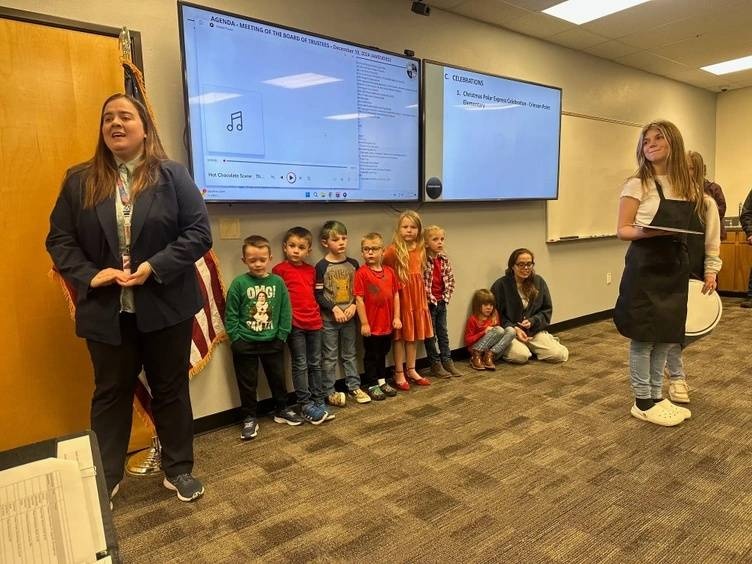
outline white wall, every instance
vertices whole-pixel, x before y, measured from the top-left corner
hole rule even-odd
[[[719,94],[717,104],[716,125],[717,147],[715,180],[722,186],[727,202],[727,216],[738,216],[739,204],[743,202],[752,187],[752,87]]]
[[[407,0],[205,0],[205,4],[236,13],[397,52],[412,48],[418,57],[563,87],[563,110],[641,123],[657,118],[671,119],[682,129],[687,147],[700,151],[710,165],[715,162],[715,94],[617,64],[437,10],[429,18],[411,14]],[[502,272],[510,251],[522,245],[536,252],[536,270],[547,279],[554,300],[554,321],[561,321],[613,308],[626,245],[614,239],[545,245],[545,203],[527,203],[447,204],[421,207],[425,222],[444,225],[459,285],[449,309],[451,347],[461,348],[462,332],[470,297],[475,288],[488,287]],[[5,0],[10,7],[110,26],[125,26],[142,33],[146,84],[168,153],[185,163],[185,153],[182,143],[184,116],[176,5],[174,0],[81,0],[77,1]],[[326,219],[337,218],[349,226],[357,249],[358,235],[374,229],[390,235],[398,211],[389,205],[369,204],[256,205],[210,205],[215,244],[227,283],[242,271],[239,240],[219,240],[219,218],[240,218],[242,234],[260,233],[270,238],[278,249],[284,229],[300,223],[315,232]],[[229,353],[224,348],[191,385],[196,418],[238,405]],[[619,186],[613,186],[613,201],[604,202],[602,209],[581,211],[616,215]],[[562,143],[582,143],[592,147],[593,159],[599,159],[599,139],[563,139]],[[606,272],[613,273],[613,283],[606,286]],[[322,256],[317,249],[312,260]]]

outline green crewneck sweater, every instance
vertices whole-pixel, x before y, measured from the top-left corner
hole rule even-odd
[[[248,342],[271,341],[275,339],[286,340],[291,330],[292,313],[288,291],[281,277],[270,273],[259,279],[247,273],[234,279],[228,291],[226,305],[225,324],[228,335],[233,342],[240,339]]]

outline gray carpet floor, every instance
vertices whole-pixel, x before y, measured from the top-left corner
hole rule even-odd
[[[523,366],[500,365],[496,372],[475,372],[464,362],[458,363],[466,375],[410,391],[382,402],[336,408],[336,419],[319,426],[289,427],[263,417],[258,438],[241,443],[236,425],[196,437],[196,475],[204,480],[207,494],[195,504],[181,503],[155,479],[126,478],[115,501],[114,519],[124,562],[586,562],[752,562],[752,401],[749,390],[752,361],[752,311],[738,308],[738,299],[724,298],[724,318],[712,334],[685,349],[684,358],[691,388],[692,419],[675,428],[661,428],[629,416],[632,401],[627,372],[628,341],[617,334],[609,320],[558,333],[571,352],[569,363],[556,366],[533,361]]]

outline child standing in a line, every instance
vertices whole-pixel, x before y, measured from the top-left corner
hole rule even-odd
[[[400,314],[399,287],[396,275],[390,267],[382,266],[383,250],[383,237],[378,233],[373,232],[364,236],[361,242],[361,248],[365,264],[358,269],[355,275],[355,288],[356,304],[363,338],[364,352],[364,374],[363,384],[372,400],[384,400],[387,396],[394,397],[397,391],[386,383],[386,356],[391,347],[392,330],[401,328]]]
[[[346,403],[345,393],[335,391],[336,371],[339,356],[342,360],[342,364],[348,395],[358,403],[367,403],[371,401],[370,397],[359,388],[361,384],[356,362],[356,323],[354,317],[356,313],[355,297],[353,291],[354,275],[359,266],[357,261],[347,256],[347,229],[340,221],[327,221],[323,226],[320,233],[320,240],[327,253],[316,265],[316,280],[315,291],[316,299],[320,307],[323,320],[322,358],[322,388],[328,404],[343,407]]]
[[[420,217],[415,211],[407,210],[399,215],[393,238],[393,242],[385,252],[383,263],[395,269],[401,284],[399,293],[402,328],[396,330],[394,344],[394,380],[396,388],[405,391],[410,389],[408,379],[421,386],[431,385],[429,380],[420,376],[416,370],[417,341],[433,337],[433,332],[423,276],[423,269],[425,262],[425,248]]]
[[[292,377],[301,416],[307,421],[315,425],[335,417],[324,409],[324,399],[321,382],[321,360],[322,322],[320,310],[315,298],[314,289],[316,276],[314,267],[305,261],[312,247],[312,234],[308,229],[301,227],[293,227],[286,232],[283,243],[283,252],[286,260],[273,267],[272,272],[282,278],[289,292],[292,309],[292,329],[287,343],[290,350],[292,369]]]
[[[262,236],[252,235],[244,240],[242,248],[242,259],[249,272],[234,279],[228,291],[226,303],[225,326],[230,338],[236,377],[241,399],[241,410],[244,417],[241,429],[241,439],[248,440],[256,437],[259,429],[257,421],[257,388],[259,360],[263,366],[276,408],[274,421],[296,426],[304,421],[291,409],[287,407],[287,394],[285,384],[283,347],[291,329],[291,306],[286,286],[281,278],[266,271],[272,257],[270,242]]]
[[[495,359],[501,357],[509,348],[516,337],[516,330],[512,327],[504,328],[500,326],[498,313],[496,312],[494,295],[488,289],[480,289],[475,292],[472,299],[472,312],[467,321],[465,331],[465,343],[471,355],[470,365],[477,370],[495,370]]]
[[[424,237],[427,259],[424,275],[424,281],[427,292],[428,304],[435,336],[424,341],[425,348],[431,365],[431,376],[443,378],[463,375],[456,368],[451,357],[451,349],[449,343],[447,320],[447,306],[453,294],[455,283],[455,279],[449,258],[444,251],[445,231],[437,225],[432,225],[424,229]]]

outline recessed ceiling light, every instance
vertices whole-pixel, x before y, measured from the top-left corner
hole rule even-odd
[[[648,2],[649,0],[602,0],[598,1],[590,0],[568,0],[544,10],[542,12],[578,25],[592,21],[613,13],[625,10],[634,6]]]
[[[716,75],[722,75],[749,69],[752,68],[752,56],[748,56],[739,58],[719,63],[701,67],[701,69]]]

